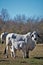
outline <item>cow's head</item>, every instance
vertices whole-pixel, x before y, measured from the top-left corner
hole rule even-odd
[[[36,31],[32,31],[34,32],[31,34],[31,37],[33,41],[37,42],[39,37],[40,37],[38,33]]]

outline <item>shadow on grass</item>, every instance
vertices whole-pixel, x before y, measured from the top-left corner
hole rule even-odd
[[[5,62],[3,61],[8,62],[10,61],[6,59],[0,59],[0,62]]]
[[[28,63],[25,61],[21,61],[21,63]]]
[[[43,57],[33,57],[36,59],[43,59]]]

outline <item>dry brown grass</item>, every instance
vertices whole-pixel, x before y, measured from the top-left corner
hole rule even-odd
[[[18,50],[16,55],[18,56],[15,58],[11,58],[10,55],[10,51],[9,54],[9,58],[5,58],[5,56],[3,54],[5,46],[5,44],[1,45],[3,44],[0,44],[0,65],[15,65],[13,64],[18,65],[43,65],[43,44],[37,44],[34,50],[32,52],[31,50],[29,54],[30,58],[26,59],[23,59],[22,56],[22,52],[21,51],[19,52]]]
[[[43,44],[37,44],[33,51],[30,51],[30,57],[43,57]]]

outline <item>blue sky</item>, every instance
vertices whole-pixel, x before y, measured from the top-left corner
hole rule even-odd
[[[9,13],[12,18],[17,15],[21,14],[22,15],[23,14],[27,16],[28,17],[35,17],[33,16],[39,17],[43,17],[43,0],[0,0],[0,12],[2,9],[3,8],[7,9]]]

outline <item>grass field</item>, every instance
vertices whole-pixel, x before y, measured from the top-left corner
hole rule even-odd
[[[15,58],[11,58],[10,56],[10,52],[9,54],[9,58],[5,58],[5,56],[3,54],[4,49],[5,45],[6,44],[1,45],[3,44],[0,44],[0,65],[43,65],[43,44],[37,44],[34,50],[32,52],[31,50],[29,56],[30,54],[30,58],[26,59],[28,58],[23,59],[22,56],[22,52],[17,51],[17,57]]]

